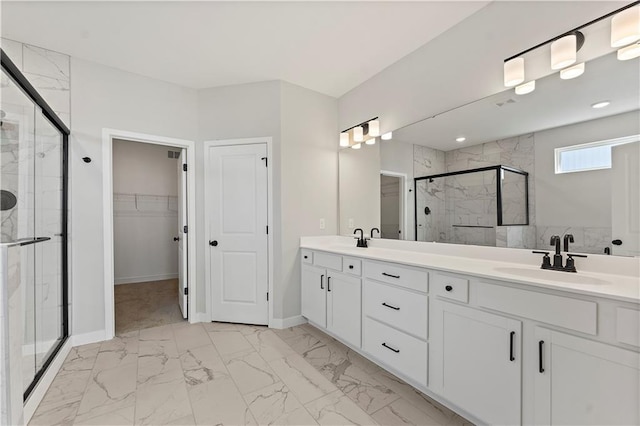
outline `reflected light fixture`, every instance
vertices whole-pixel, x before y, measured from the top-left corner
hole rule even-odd
[[[523,82],[525,77],[524,74],[524,58],[520,57],[517,57],[504,62],[504,85],[507,87],[512,87],[517,85]]]
[[[353,138],[355,142],[363,142],[364,140],[364,131],[362,126],[355,126],[353,130]]]
[[[457,143],[458,142],[464,142],[466,139],[466,137],[462,136],[460,137],[459,137],[455,139]]]
[[[566,80],[575,78],[583,74],[585,69],[585,65],[584,63],[580,63],[567,68],[566,68],[560,71],[560,78]]]
[[[342,132],[340,135],[340,146],[343,147],[348,147],[349,145],[349,134],[346,132]]]
[[[392,132],[388,132],[386,133],[381,135],[381,139],[384,140],[391,140],[392,138]]]
[[[578,46],[576,34],[571,34],[560,38],[551,43],[551,68],[555,70],[564,68],[576,62]]]
[[[368,122],[368,135],[372,137],[375,137],[380,136],[380,124],[379,120],[375,119]]]
[[[351,148],[356,150],[361,148],[361,143],[359,143],[352,145]]]
[[[524,95],[533,92],[535,89],[535,80],[533,80],[515,87],[515,93],[518,95]]]
[[[635,6],[620,12],[613,17],[611,21],[611,47],[622,47],[640,40],[640,6]]]
[[[610,101],[601,101],[591,105],[592,108],[597,109],[603,108],[609,105],[610,105]]]
[[[370,138],[372,139],[368,139],[365,143],[367,145],[374,145],[376,141],[376,139],[374,138]]]
[[[623,61],[632,59],[636,58],[640,56],[640,42],[622,48],[617,51],[617,59]]]

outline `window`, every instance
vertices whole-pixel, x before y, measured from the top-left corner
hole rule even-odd
[[[611,149],[613,146],[640,141],[640,134],[631,136],[589,143],[558,148],[555,149],[555,174],[607,169],[611,168]]]

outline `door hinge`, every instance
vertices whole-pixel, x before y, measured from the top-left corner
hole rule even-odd
[[[184,295],[188,295],[188,287],[185,287],[184,290]]]
[[[265,161],[265,167],[268,167],[268,159],[267,157],[263,157],[260,159]]]
[[[269,292],[267,292],[267,301],[269,301]]]
[[[184,226],[183,229],[183,231],[185,234],[188,233],[188,226]]]
[[[270,227],[266,226],[266,234],[269,234],[269,228]]]
[[[183,164],[183,171],[184,171],[186,172],[188,168],[187,165],[188,164]]]

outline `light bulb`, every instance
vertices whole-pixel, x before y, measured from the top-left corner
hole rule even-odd
[[[372,137],[375,137],[380,136],[380,124],[379,120],[372,120],[368,122],[368,135]]]
[[[507,87],[512,87],[518,85],[524,81],[524,58],[520,57],[509,60],[504,63],[504,85]]]
[[[353,129],[353,138],[355,142],[360,142],[364,141],[363,127],[362,126],[358,126]]]
[[[580,63],[567,68],[560,71],[560,78],[566,80],[575,78],[583,74],[585,69],[585,65],[584,63]]]
[[[340,135],[340,146],[343,147],[348,147],[349,145],[349,134],[346,132],[342,132]]]
[[[577,38],[575,34],[571,34],[563,37],[551,43],[551,68],[555,70],[564,68],[576,62],[577,52]]]
[[[629,60],[640,56],[640,42],[632,45],[622,48],[617,51],[617,58],[620,60]]]
[[[388,132],[384,134],[382,134],[381,139],[384,140],[391,140],[392,138],[392,132]]]
[[[535,89],[535,80],[531,81],[515,87],[515,93],[518,95],[524,95],[533,92]]]
[[[620,12],[613,17],[611,21],[611,47],[621,47],[640,40],[640,6],[635,6]]]

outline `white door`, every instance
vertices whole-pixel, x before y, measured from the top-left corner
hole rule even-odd
[[[180,160],[177,162],[178,166],[178,175],[179,177],[178,186],[178,272],[179,288],[178,301],[183,317],[187,319],[188,313],[188,276],[187,267],[188,263],[187,258],[188,253],[187,248],[188,228],[187,221],[187,200],[186,196],[187,192],[186,154],[186,149],[181,149]]]
[[[361,347],[361,282],[360,278],[351,277],[335,273],[328,273],[326,282],[327,286],[327,328],[336,335],[355,347]]]
[[[432,321],[433,329],[430,346],[429,386],[453,403],[477,417],[482,423],[509,425],[521,424],[521,368],[522,364],[521,341],[521,322],[501,316],[454,304],[432,299]]]
[[[210,147],[208,152],[207,201],[207,216],[210,232],[209,241],[212,301],[212,320],[252,324],[268,324],[268,291],[267,178],[266,144],[251,144],[230,146]]]
[[[327,313],[326,309],[327,305],[326,288],[327,273],[325,269],[314,266],[306,265],[302,265],[301,277],[302,307],[301,314],[311,322],[321,327],[326,328],[327,324]]]
[[[536,354],[534,388],[535,424],[555,425],[560,424],[585,425],[640,425],[640,357],[638,353],[582,338],[537,327],[535,331]]]
[[[612,147],[612,245],[612,254],[627,256],[640,256],[640,142],[636,142]]]

